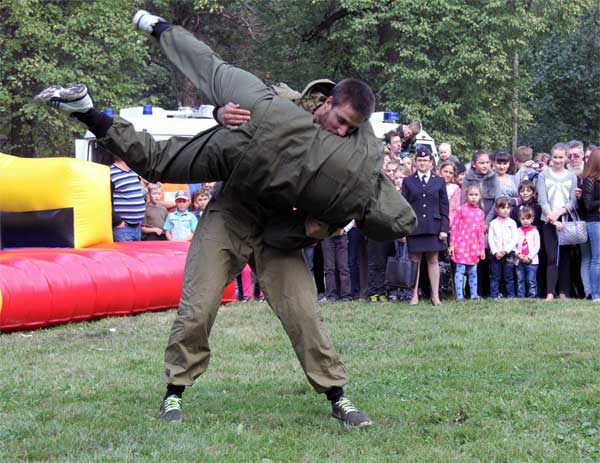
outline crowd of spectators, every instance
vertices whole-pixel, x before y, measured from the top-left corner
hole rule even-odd
[[[521,146],[512,155],[504,151],[491,152],[477,149],[464,166],[453,154],[449,143],[440,143],[438,162],[425,150],[408,155],[394,151],[396,132],[390,132],[386,137],[387,147],[383,170],[411,204],[417,215],[419,226],[406,240],[411,257],[418,262],[424,254],[427,258],[422,267],[421,277],[411,292],[397,292],[379,285],[386,258],[396,252],[397,246],[367,243],[368,296],[372,302],[390,299],[409,299],[411,304],[417,304],[420,295],[427,295],[435,306],[440,303],[439,290],[445,287],[457,301],[482,298],[542,297],[546,299],[578,297],[600,302],[600,160],[600,149],[592,145],[584,149],[583,143],[575,140],[554,145],[549,153],[534,153],[530,147]],[[566,222],[578,218],[586,221],[588,240],[576,245],[559,245],[558,234]],[[376,284],[371,284],[372,268],[380,275],[374,277]],[[354,287],[353,296],[361,292]],[[439,188],[440,180],[445,188]]]

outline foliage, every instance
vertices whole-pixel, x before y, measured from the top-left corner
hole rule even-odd
[[[224,59],[256,74],[268,83],[283,81],[300,90],[311,79],[357,77],[369,82],[378,95],[378,109],[400,111],[404,122],[417,118],[438,141],[451,141],[456,154],[466,159],[474,148],[507,148],[513,129],[513,106],[518,112],[518,127],[527,129],[520,141],[540,144],[566,137],[578,137],[590,142],[598,139],[598,6],[596,0],[468,0],[290,0],[285,2],[269,0],[106,0],[101,2],[24,0],[0,0],[0,128],[0,134],[8,137],[12,154],[31,155],[65,154],[71,151],[75,125],[50,110],[32,106],[29,98],[47,84],[86,81],[98,106],[116,108],[149,102],[170,108],[180,105],[193,106],[202,103],[191,83],[173,69],[160,52],[154,40],[133,30],[130,23],[131,12],[139,6],[158,13],[171,22],[182,25],[215,48]],[[517,53],[522,58],[519,68],[513,66]],[[565,110],[575,101],[580,111]]]
[[[600,144],[600,57],[600,4],[589,10],[573,30],[567,34],[560,30],[551,30],[538,50],[529,57],[535,76],[533,95],[528,103],[536,118],[536,124],[524,133],[525,141],[540,150],[546,150],[559,140],[578,139],[588,143]]]
[[[515,300],[500,303],[489,300],[465,304],[447,302],[440,308],[425,304],[410,308],[407,302],[371,304],[357,302],[322,306],[324,321],[349,372],[348,396],[375,421],[371,429],[347,430],[329,422],[329,403],[309,387],[278,319],[264,303],[231,304],[222,308],[212,330],[210,369],[184,396],[185,420],[181,426],[169,426],[158,421],[158,406],[165,389],[160,376],[163,352],[175,311],[114,318],[24,333],[0,335],[0,341],[1,461],[122,462],[200,461],[205,462],[393,462],[404,461],[437,462],[525,461],[550,462],[597,462],[600,458],[600,390],[597,380],[600,364],[598,308],[591,302],[554,302]]]
[[[100,3],[80,0],[61,0],[50,2],[39,0],[0,0],[0,62],[0,125],[7,128],[10,143],[9,148],[12,154],[30,156],[35,155],[66,155],[73,151],[74,126],[62,116],[57,116],[55,111],[31,104],[31,97],[46,86],[57,83],[82,82],[87,84],[98,107],[117,107],[131,104],[144,85],[137,75],[148,58],[143,39],[131,29],[131,2],[123,0],[104,0]]]

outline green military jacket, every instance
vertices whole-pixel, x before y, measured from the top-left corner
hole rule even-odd
[[[368,237],[378,240],[395,239],[409,234],[417,223],[413,210],[397,191],[392,183],[382,172],[383,153],[381,144],[374,134],[370,123],[366,122],[352,136],[343,138],[325,131],[312,121],[312,114],[281,98],[274,97],[267,111],[268,117],[254,117],[252,122],[256,124],[255,143],[251,143],[230,175],[223,188],[236,190],[244,201],[257,202],[274,213],[285,213],[292,207],[296,207],[311,216],[336,228],[341,228],[354,219]]]

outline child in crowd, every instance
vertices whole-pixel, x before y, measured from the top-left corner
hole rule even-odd
[[[465,187],[472,184],[477,184],[480,188],[481,196],[480,203],[480,207],[484,212],[484,218],[486,225],[486,231],[491,219],[489,215],[494,209],[495,200],[498,196],[498,188],[496,174],[491,168],[490,154],[483,150],[478,150],[473,153],[471,161],[471,167],[467,172],[464,179],[462,189],[462,203],[466,201],[465,192]],[[489,295],[490,271],[490,267],[489,263],[492,259],[484,259],[478,267],[478,271],[479,291],[481,296],[485,296]]]
[[[517,270],[517,296],[524,299],[526,292],[526,283],[527,285],[527,297],[532,298],[537,297],[537,272],[539,261],[538,255],[541,246],[539,230],[533,225],[534,217],[534,210],[529,206],[521,206],[519,213],[519,218],[521,225],[517,231],[516,255],[518,259]]]
[[[438,172],[441,175],[445,182],[447,195],[449,202],[449,219],[451,223],[455,212],[460,205],[461,197],[461,189],[454,181],[456,173],[456,166],[454,162],[446,159],[439,164]]]
[[[533,225],[537,227],[541,224],[541,208],[536,200],[536,188],[534,183],[528,180],[524,180],[519,184],[518,191],[520,204],[513,206],[511,212],[510,216],[516,223],[519,228],[521,225],[519,213],[521,209],[526,206],[532,209],[533,213]]]
[[[198,220],[201,216],[207,205],[209,201],[211,196],[209,192],[203,189],[197,189],[192,196],[192,205],[191,210]]]
[[[511,199],[512,205],[517,204],[518,192],[518,182],[515,181],[515,177],[509,173],[512,160],[513,162],[512,156],[505,151],[500,151],[494,154],[493,169],[495,171],[498,184],[498,196],[507,197]]]
[[[490,251],[490,296],[494,299],[500,298],[500,284],[502,279],[505,284],[507,297],[511,298],[515,296],[514,277],[514,267],[516,259],[515,252],[517,241],[517,227],[515,221],[509,217],[511,210],[511,199],[507,197],[499,197],[495,203],[495,209],[497,217],[491,221],[489,228],[488,239]]]
[[[405,167],[409,170],[410,174],[407,175],[411,175],[416,171],[414,157],[412,156],[405,156],[402,160],[403,163]]]
[[[393,180],[397,191],[400,192],[402,187],[403,180],[408,176],[412,174],[411,173],[409,169],[403,165],[402,165],[395,171]]]
[[[454,179],[454,183],[456,184],[462,189],[463,184],[466,173],[466,169],[464,165],[460,163],[455,165],[456,171]]]
[[[151,183],[147,185],[148,198],[148,202],[141,228],[141,240],[166,240],[166,237],[163,228],[168,215],[167,209],[160,204],[162,193],[162,185],[159,183]]]
[[[438,155],[440,162],[445,161],[450,161],[455,164],[459,164],[460,162],[457,157],[453,155],[450,143],[445,142],[438,145]]]
[[[485,259],[484,235],[485,231],[484,218],[484,213],[479,207],[481,196],[480,187],[476,184],[472,184],[466,187],[466,196],[467,202],[456,210],[451,224],[450,235],[450,245],[447,252],[456,265],[454,283],[456,294],[456,301],[464,301],[463,290],[465,272],[467,274],[471,300],[478,300],[478,288],[477,265],[480,260]]]
[[[166,234],[167,240],[174,241],[191,241],[195,229],[197,225],[198,221],[195,215],[188,211],[189,199],[187,192],[184,190],[179,190],[175,196],[176,210],[169,214],[163,227]]]

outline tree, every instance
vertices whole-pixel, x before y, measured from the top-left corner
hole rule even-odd
[[[562,29],[553,29],[539,46],[528,55],[535,77],[532,95],[527,104],[535,118],[536,124],[530,127],[524,134],[524,141],[540,150],[548,150],[555,142],[578,138],[586,143],[600,144],[600,55],[600,2],[590,8],[576,25],[567,33]]]
[[[87,84],[98,108],[130,105],[146,84],[137,77],[147,60],[147,53],[143,38],[132,30],[130,20],[131,3],[123,0],[104,0],[100,2],[90,2],[79,0],[59,0],[52,2],[37,0],[20,1],[0,0],[0,119],[0,126],[5,127],[9,142],[7,150],[13,154],[24,156],[49,155],[67,155],[72,152],[75,127],[68,119],[47,108],[32,104],[31,97],[45,86],[57,83],[82,82]]]

